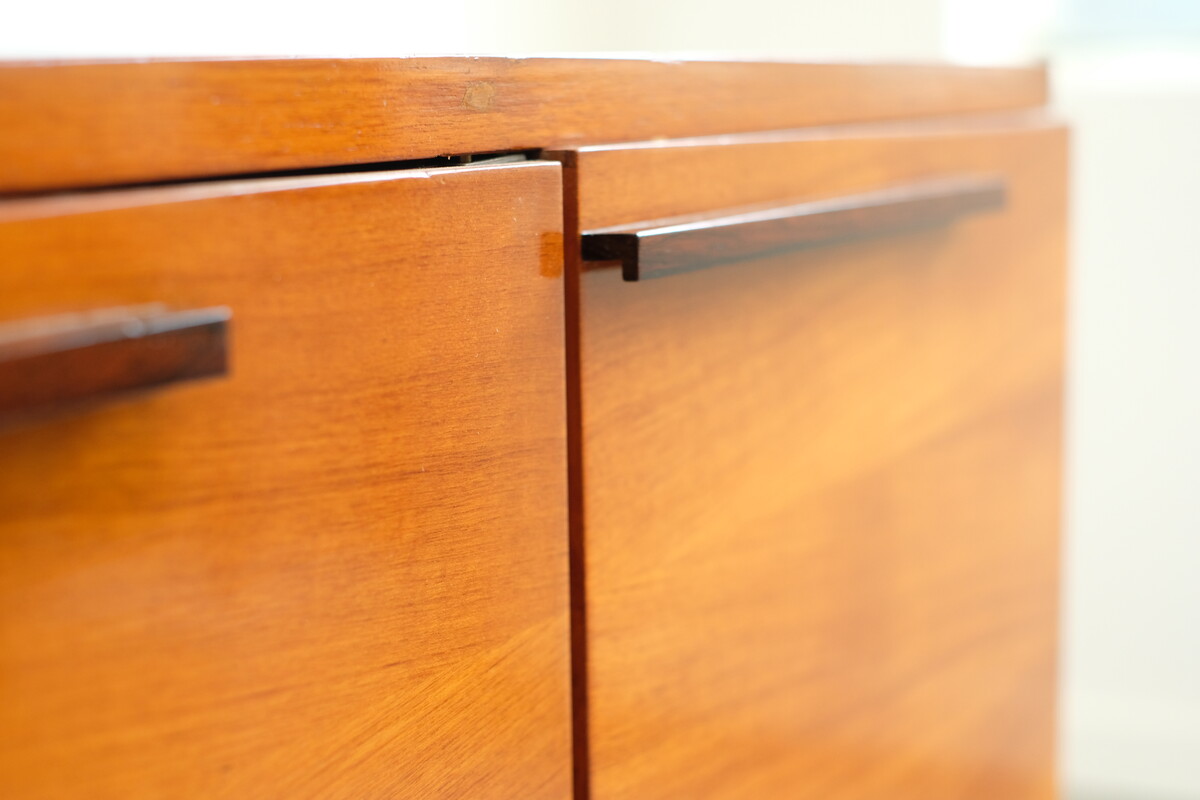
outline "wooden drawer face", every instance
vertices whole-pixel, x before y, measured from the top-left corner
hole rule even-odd
[[[1065,134],[1054,126],[1023,120],[960,128],[831,132],[584,150],[566,157],[582,230],[773,200],[823,198],[948,175],[997,176],[1008,185],[1005,208],[917,231],[789,252],[634,284],[609,265],[587,265],[579,286],[580,577],[585,590],[586,751],[591,800],[670,798],[1024,799],[1054,797],[1053,771],[1065,243]]]
[[[570,791],[570,725],[560,173],[555,163],[205,184],[11,203],[0,210],[0,320],[153,301],[184,309],[227,305],[232,311],[230,376],[172,387],[0,433],[0,796],[16,798],[568,798]]]

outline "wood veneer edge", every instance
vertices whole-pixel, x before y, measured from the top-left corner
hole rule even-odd
[[[590,749],[589,745],[586,569],[583,504],[582,410],[580,348],[580,300],[582,265],[578,205],[578,179],[576,154],[572,151],[544,152],[544,158],[558,161],[562,166],[564,257],[564,324],[566,371],[568,478],[568,514],[573,770],[574,800],[590,800]]]

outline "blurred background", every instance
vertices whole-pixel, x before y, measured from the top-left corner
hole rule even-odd
[[[213,0],[198,5],[132,0],[9,4],[0,27],[0,58],[226,55],[370,55],[619,51],[710,53],[823,60],[950,60],[972,63],[1020,63],[1047,58],[1051,62],[1055,109],[1074,125],[1072,298],[1062,770],[1069,800],[1179,800],[1200,798],[1200,426],[1192,421],[1200,406],[1200,256],[1192,228],[1200,219],[1200,0],[696,0],[608,0],[604,3],[456,0],[423,3],[339,0],[334,14],[326,2]]]

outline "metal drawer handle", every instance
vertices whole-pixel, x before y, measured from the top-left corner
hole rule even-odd
[[[636,281],[690,271],[730,261],[748,259],[797,248],[817,246],[947,224],[963,216],[1003,207],[1006,199],[1005,181],[992,177],[961,176],[923,181],[859,194],[780,206],[744,208],[735,213],[717,216],[696,215],[583,232],[582,253],[584,261],[620,261],[626,281]]]
[[[226,373],[228,366],[227,333],[230,311],[225,308],[172,311],[157,303],[41,318],[0,324],[0,419],[105,398],[125,392]]]

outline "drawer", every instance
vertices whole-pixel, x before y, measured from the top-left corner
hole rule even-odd
[[[8,425],[0,434],[0,793],[10,798],[567,798],[571,789],[566,456],[560,166],[546,161],[503,165],[220,182],[8,201],[0,209],[0,317],[10,348],[19,320],[45,320],[42,339],[63,343],[66,406]],[[199,331],[207,360],[199,369],[185,358],[170,376],[136,342],[180,331]],[[136,320],[119,341],[133,350],[114,356],[103,337],[74,341],[57,335],[83,323],[93,333],[124,314]],[[114,357],[125,378],[98,378]],[[139,375],[156,387],[132,393]],[[47,403],[59,389],[38,384]]]
[[[571,238],[582,231],[584,258],[573,253],[569,319],[577,347],[572,426],[578,437],[573,486],[580,507],[573,524],[581,702],[587,716],[576,743],[592,800],[760,798],[1050,798],[1053,786],[1064,320],[1065,133],[1058,126],[1030,116],[833,129],[586,148],[564,153]]]

